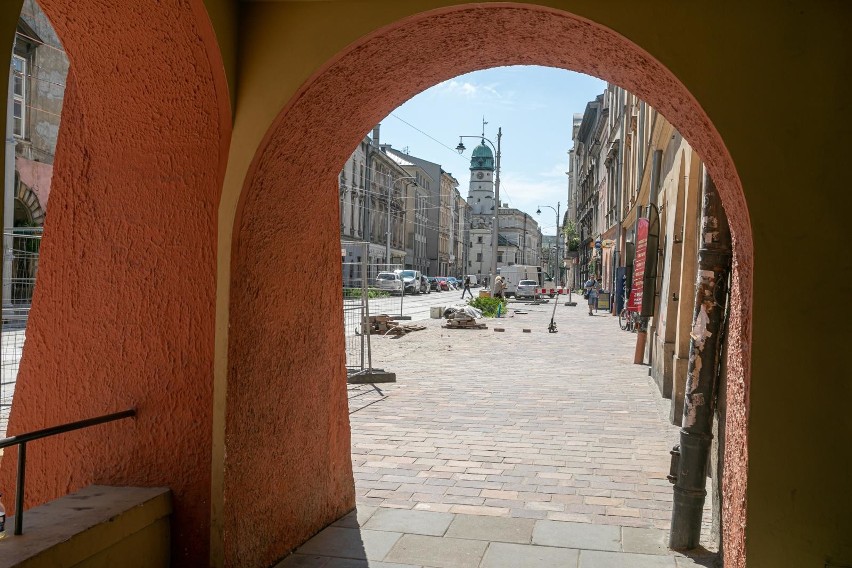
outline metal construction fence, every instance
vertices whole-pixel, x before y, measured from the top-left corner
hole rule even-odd
[[[369,244],[361,242],[345,242],[342,247],[347,253],[343,258],[342,265],[343,287],[343,318],[346,347],[346,363],[348,372],[353,373],[372,368],[369,334],[363,333],[366,322],[370,315],[385,314],[401,314],[404,293],[378,287],[377,278],[380,273],[386,272],[393,273],[403,268],[399,265],[370,263],[369,258]]]
[[[34,291],[39,260],[39,254],[43,232],[43,227],[17,227],[13,229],[5,229],[3,236],[4,261],[2,275],[2,334],[0,334],[0,438],[5,437],[20,362],[26,335],[26,328]]]

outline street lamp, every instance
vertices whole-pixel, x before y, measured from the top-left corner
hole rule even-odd
[[[541,207],[546,207],[552,209],[556,214],[556,247],[554,263],[554,270],[557,281],[557,288],[560,284],[561,276],[561,271],[559,267],[560,260],[559,253],[559,246],[561,238],[560,233],[560,215],[559,210],[562,205],[559,201],[555,209],[551,206],[538,206],[537,215],[541,215]]]
[[[462,141],[463,138],[478,138],[483,142],[487,142],[495,153],[495,185],[494,214],[492,226],[492,247],[491,270],[491,280],[492,286],[497,274],[497,263],[499,232],[499,209],[500,203],[499,199],[500,179],[500,156],[501,158],[500,146],[502,134],[501,126],[498,130],[496,147],[490,140],[484,137],[484,127],[482,135],[477,136],[469,135],[460,136],[460,141],[456,149],[459,154],[463,154],[466,149]]]
[[[387,212],[386,252],[386,261],[388,265],[387,269],[390,270],[391,260],[391,213],[392,191],[398,181],[416,179],[416,176],[404,176],[395,179],[388,187]],[[412,184],[417,186],[416,182]]]

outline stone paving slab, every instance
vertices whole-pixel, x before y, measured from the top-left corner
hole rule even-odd
[[[533,544],[605,551],[621,551],[621,527],[609,525],[595,525],[582,523],[541,520],[536,522],[532,539]]]
[[[580,551],[571,549],[529,545],[498,543],[491,543],[480,565],[483,568],[530,568],[553,567],[572,567],[577,565]]]
[[[396,532],[374,531],[331,526],[325,529],[306,543],[299,549],[299,553],[327,556],[359,559],[382,560],[401,537],[403,533]]]
[[[670,556],[659,556],[612,552],[598,551],[584,551],[580,553],[578,568],[677,568],[674,557]]]
[[[350,419],[352,427],[352,455],[358,504],[379,507],[662,529],[669,528],[672,490],[667,480],[670,447],[677,441],[678,428],[667,423],[665,402],[647,374],[647,366],[632,364],[636,335],[619,330],[616,318],[601,313],[590,318],[583,307],[557,306],[558,334],[546,332],[553,304],[537,306],[510,304],[509,316],[519,306],[529,313],[505,318],[498,323],[507,330],[499,336],[488,330],[474,334],[440,328],[442,319],[421,322],[427,329],[396,339],[378,338],[373,343],[374,364],[397,373],[399,383],[380,386],[383,398],[368,406],[357,400]],[[710,504],[706,504],[702,541],[709,542]]]
[[[446,534],[449,537],[479,540],[497,541],[507,543],[527,544],[531,543],[534,526],[535,522],[531,519],[507,518],[467,515],[456,515]]]
[[[453,519],[453,515],[448,513],[408,510],[378,509],[363,526],[367,529],[375,530],[396,531],[411,534],[441,536],[445,534]]]
[[[665,531],[654,529],[633,529],[629,527],[601,526],[555,521],[502,518],[449,514],[448,528],[441,534],[431,535],[402,533],[398,530],[404,525],[419,530],[438,519],[433,513],[415,511],[379,509],[371,515],[367,511],[363,516],[368,518],[364,526],[383,527],[378,529],[354,529],[334,525],[322,531],[293,554],[278,564],[276,568],[412,568],[417,567],[448,568],[557,567],[580,568],[679,568],[693,567],[721,568],[716,555],[700,550],[689,556],[664,549],[652,548],[665,540]],[[349,514],[339,521],[349,523],[357,520],[358,515]],[[651,552],[643,553],[636,550],[643,547]]]
[[[437,568],[474,568],[478,567],[488,545],[488,542],[469,540],[418,535],[404,535],[394,546],[387,556],[387,561],[426,565]]]

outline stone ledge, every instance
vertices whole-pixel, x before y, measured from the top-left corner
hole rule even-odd
[[[94,485],[37,507],[25,511],[23,530],[24,535],[13,536],[14,516],[7,519],[7,537],[0,541],[0,568],[37,566],[68,567],[80,565],[101,565],[105,557],[116,561],[116,554],[109,549],[124,549],[118,557],[138,549],[143,558],[125,558],[127,566],[148,566],[167,565],[169,556],[168,517],[172,512],[170,488],[115,487]],[[140,538],[139,533],[147,530],[158,542],[154,547],[144,538]],[[129,547],[124,543],[132,540],[134,544]],[[165,563],[159,562],[165,554]]]

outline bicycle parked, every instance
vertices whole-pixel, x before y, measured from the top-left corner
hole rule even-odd
[[[640,330],[642,322],[638,312],[628,310],[629,294],[629,289],[626,284],[624,286],[623,307],[618,316],[619,321],[619,325],[622,330],[634,332]]]

